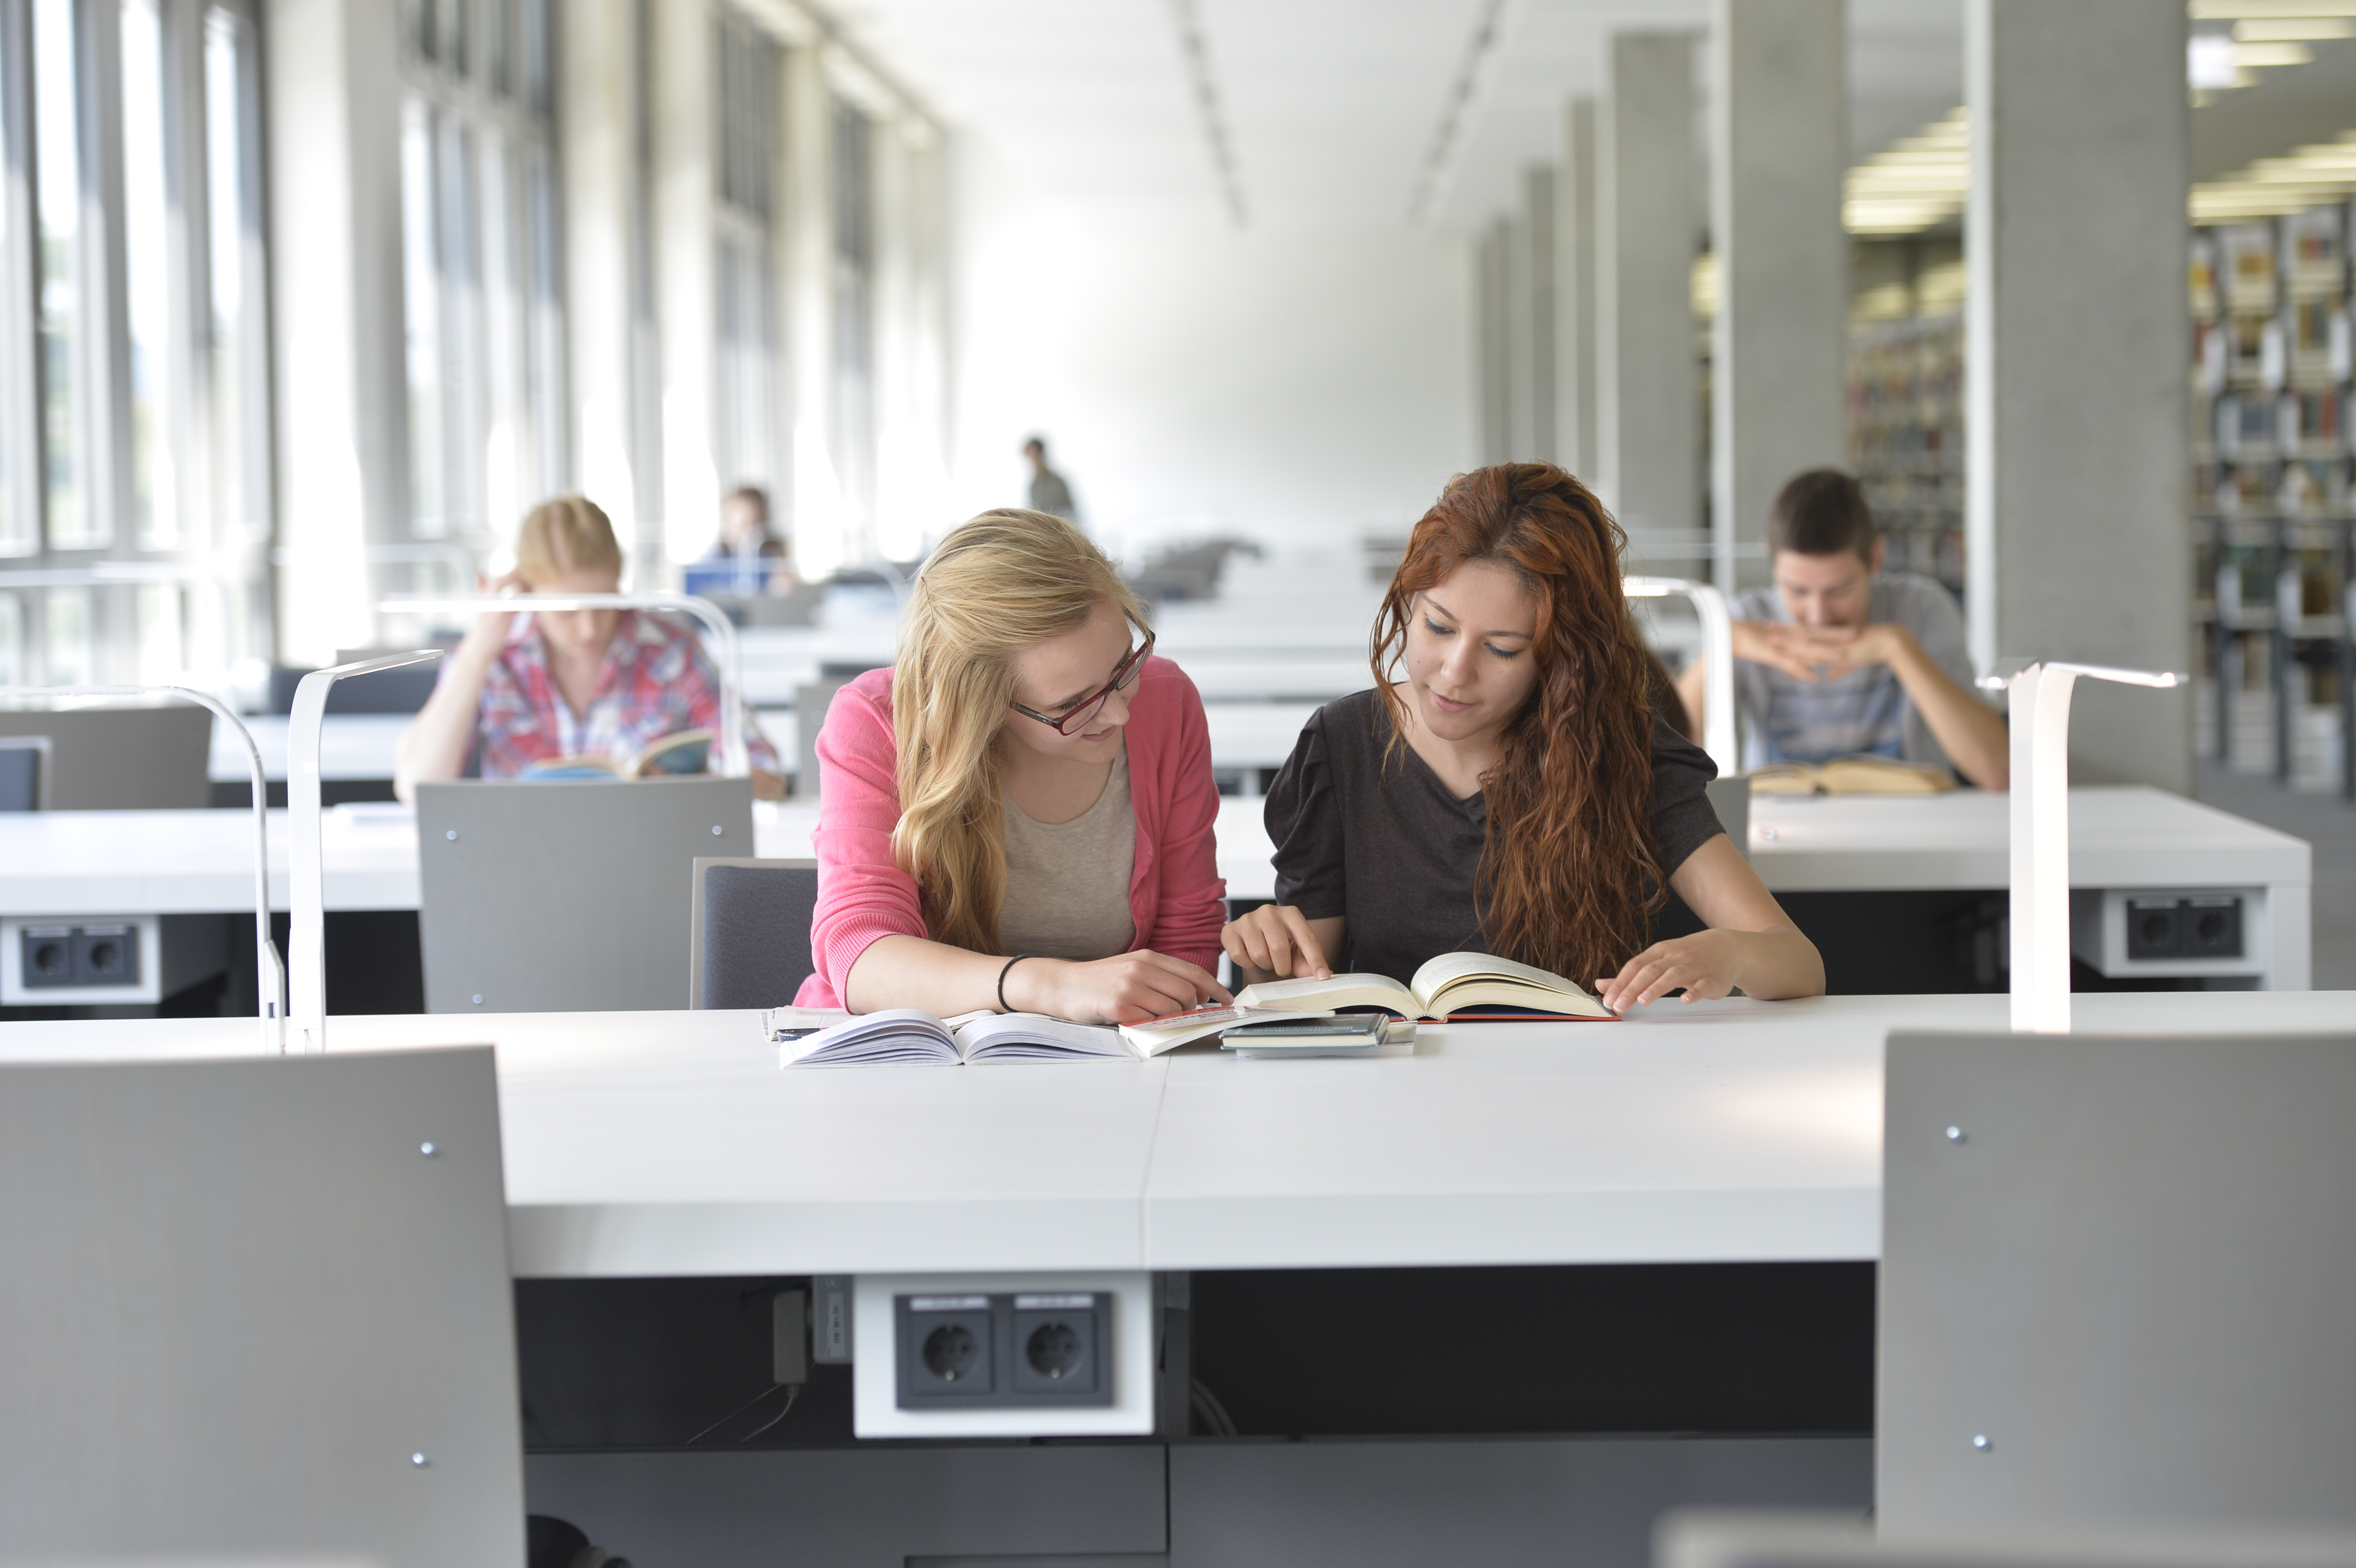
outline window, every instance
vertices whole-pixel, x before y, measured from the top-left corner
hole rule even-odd
[[[832,111],[832,230],[833,234],[834,461],[847,507],[846,545],[863,536],[873,496],[875,232],[871,127],[867,116],[854,105],[838,98]],[[852,559],[864,558],[868,550],[854,545],[848,550]]]
[[[782,143],[777,95],[782,54],[766,34],[733,11],[722,10],[715,20],[715,77],[717,83],[715,257],[718,351],[713,456],[723,484],[774,486],[783,475],[776,433],[778,427],[774,229],[776,160]]]
[[[0,10],[0,140],[5,146],[0,237],[14,236],[0,261],[0,550],[44,575],[0,581],[0,666],[39,681],[187,678],[263,644],[269,522],[266,343],[256,303],[262,297],[258,88],[252,0],[26,0]]]
[[[564,439],[562,331],[549,59],[551,16],[547,0],[406,0],[402,27],[407,58],[402,136],[402,243],[411,532],[417,540],[446,539],[478,551],[510,538],[525,510],[563,486],[569,467]]]

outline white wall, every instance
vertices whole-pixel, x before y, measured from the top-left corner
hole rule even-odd
[[[1110,549],[1135,556],[1159,539],[1232,533],[1282,548],[1351,544],[1365,533],[1403,534],[1453,474],[1475,463],[1472,251],[1464,238],[1404,229],[1173,225],[1055,204],[969,138],[955,157],[958,270],[952,476],[953,513],[933,537],[980,508],[1023,502],[1029,474],[1018,453],[1026,434],[1044,432],[1089,524]]]

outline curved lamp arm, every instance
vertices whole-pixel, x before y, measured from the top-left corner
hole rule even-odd
[[[287,745],[288,824],[290,843],[289,1043],[294,1051],[315,1054],[325,1050],[324,919],[320,738],[326,700],[334,683],[348,677],[443,658],[443,650],[426,649],[348,664],[308,673],[299,682],[291,705]]]
[[[1991,676],[1979,682],[1984,688],[2009,691],[2009,806],[2010,1028],[2017,1032],[2067,1033],[2072,1021],[2070,985],[2068,734],[2072,689],[2081,677],[2161,689],[2182,684],[2178,675],[2055,661],[2031,663],[2008,677]]]
[[[13,688],[0,689],[0,704],[11,708],[44,708],[67,699],[172,695],[200,705],[229,724],[243,742],[249,758],[254,833],[255,923],[258,1014],[264,1053],[283,1053],[286,1011],[286,972],[271,937],[267,835],[267,784],[260,752],[240,716],[212,694],[187,687],[131,685]]]
[[[744,776],[751,772],[741,698],[741,659],[737,629],[718,606],[699,596],[667,592],[609,594],[532,593],[494,595],[395,596],[380,601],[378,609],[384,613],[403,613],[560,611],[599,608],[673,610],[695,616],[713,636],[719,646],[721,773],[727,776]]]
[[[1712,584],[1682,579],[1634,576],[1623,578],[1623,593],[1632,599],[1682,595],[1693,602],[1701,625],[1704,702],[1703,747],[1723,777],[1740,773],[1740,752],[1732,678],[1731,615],[1725,595]]]

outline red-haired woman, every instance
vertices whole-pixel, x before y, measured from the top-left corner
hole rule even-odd
[[[1375,625],[1374,689],[1328,703],[1312,718],[1269,795],[1265,816],[1275,848],[1278,900],[1226,926],[1222,944],[1248,979],[1329,974],[1334,966],[1407,978],[1430,957],[1454,950],[1494,953],[1598,986],[1601,1000],[1617,1009],[1683,989],[1687,1001],[1742,992],[1772,999],[1821,993],[1822,960],[1724,835],[1704,793],[1712,764],[1664,718],[1665,697],[1621,589],[1623,531],[1577,478],[1550,464],[1516,463],[1457,476],[1415,528]],[[1709,929],[1648,945],[1646,925],[1671,888]]]

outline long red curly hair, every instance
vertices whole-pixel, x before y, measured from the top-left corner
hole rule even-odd
[[[1539,601],[1531,652],[1538,673],[1533,695],[1505,730],[1500,759],[1482,778],[1487,820],[1475,900],[1490,951],[1588,983],[1613,973],[1644,944],[1651,913],[1666,900],[1651,816],[1654,661],[1622,593],[1621,558],[1627,536],[1585,485],[1552,464],[1496,464],[1456,476],[1415,528],[1376,621],[1371,666],[1392,720],[1392,751],[1403,746],[1410,715],[1391,677],[1404,649],[1415,598],[1470,562],[1493,562],[1512,570]]]

